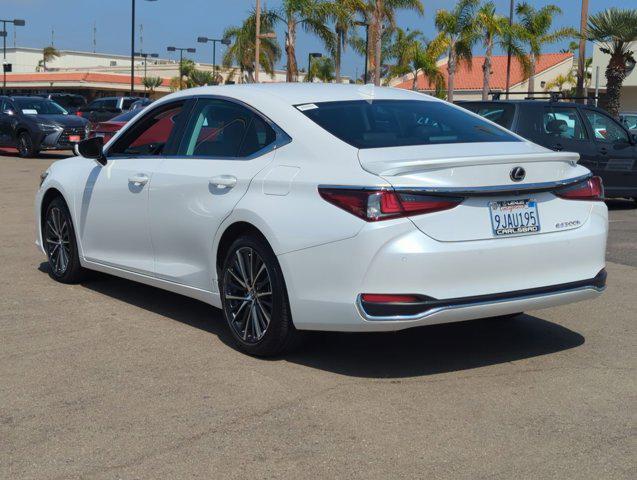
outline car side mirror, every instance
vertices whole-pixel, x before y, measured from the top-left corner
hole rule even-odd
[[[86,158],[94,159],[94,160],[102,165],[106,165],[107,159],[103,151],[104,142],[102,137],[92,137],[94,138],[89,138],[82,141],[78,144],[78,151],[80,155]]]

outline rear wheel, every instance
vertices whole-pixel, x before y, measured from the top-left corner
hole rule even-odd
[[[66,204],[61,197],[56,197],[47,207],[43,224],[43,244],[48,257],[49,274],[54,280],[64,283],[77,283],[84,277],[84,270],[80,264],[75,234],[70,213]]]
[[[275,355],[289,349],[299,335],[292,322],[283,275],[276,257],[267,243],[258,238],[250,236],[239,237],[230,247],[223,264],[220,279],[220,288],[224,314],[233,337],[239,349],[256,356],[268,356]]]
[[[27,132],[21,132],[18,136],[18,142],[17,147],[18,153],[20,157],[27,158],[36,156],[39,152],[35,149],[31,135]]]

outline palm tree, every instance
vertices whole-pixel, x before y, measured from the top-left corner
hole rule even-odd
[[[483,76],[482,101],[488,100],[488,94],[490,90],[490,81],[492,65],[492,57],[494,47],[499,47],[504,50],[510,49],[512,54],[518,59],[526,75],[530,75],[530,64],[520,44],[520,40],[524,38],[525,33],[518,24],[509,25],[508,18],[496,14],[495,2],[489,1],[481,6],[476,15],[477,27],[477,33],[481,39],[485,50],[485,58],[482,66]]]
[[[395,28],[395,35],[387,49],[387,57],[395,60],[395,63],[389,66],[388,72],[385,81],[388,84],[392,79],[412,72],[411,64],[416,55],[417,50],[422,48],[421,40],[422,36],[422,32],[418,30],[406,31],[399,27]],[[387,59],[384,57],[383,62]]]
[[[149,91],[149,96],[152,96],[156,88],[162,85],[163,84],[163,80],[161,77],[157,76],[153,76],[147,77],[149,76],[142,78],[142,83]]]
[[[335,79],[336,83],[341,83],[341,60],[342,54],[348,42],[349,32],[356,26],[356,13],[364,9],[365,5],[364,0],[334,0],[328,8],[328,14],[330,19],[334,21],[334,27],[335,35],[334,44],[331,50],[334,57],[335,71]]]
[[[564,90],[566,85],[569,85],[571,87],[575,86],[577,81],[576,76],[573,70],[571,70],[565,75],[561,74],[555,77],[552,81],[548,82],[545,86],[545,91],[549,92],[555,89],[560,92]]]
[[[305,77],[305,82],[313,82],[315,78],[322,82],[327,83],[334,81],[335,62],[329,57],[322,57],[314,60],[311,64],[310,69]]]
[[[528,52],[530,67],[530,72],[528,88],[531,93],[535,90],[535,71],[537,62],[541,54],[543,45],[554,43],[564,38],[575,37],[579,35],[577,31],[572,28],[568,27],[561,28],[551,31],[554,16],[562,13],[561,9],[555,5],[547,5],[538,9],[525,2],[516,5],[516,13],[519,17],[521,26],[524,30],[525,34],[524,41],[528,46]]]
[[[380,85],[381,79],[383,44],[384,29],[395,27],[395,12],[399,9],[407,9],[414,10],[421,15],[424,11],[421,0],[367,0],[365,7],[360,13],[369,27],[369,44],[367,53],[375,85]]]
[[[242,80],[245,75],[250,83],[254,81],[255,42],[256,28],[256,15],[253,10],[246,20],[239,26],[227,28],[223,33],[223,38],[228,38],[231,42],[226,51],[223,58],[224,67],[229,68],[233,65],[237,65],[240,71]],[[271,76],[274,72],[274,66],[281,56],[281,50],[276,38],[262,38],[260,42],[259,60],[260,68]],[[277,18],[276,13],[272,10],[264,10],[260,17],[260,33],[272,32]]]
[[[622,85],[627,73],[627,62],[635,62],[634,53],[631,49],[631,42],[637,40],[637,9],[623,9],[611,8],[593,15],[589,18],[586,33],[588,40],[593,41],[600,47],[600,51],[610,56],[609,62],[606,68],[605,74],[607,81],[606,89],[608,101],[607,109],[610,114],[617,117],[619,112]]]
[[[314,34],[319,37],[328,48],[334,45],[334,36],[326,23],[328,19],[330,11],[330,4],[324,1],[314,0],[284,0],[281,10],[276,16],[277,20],[284,24],[286,28],[285,39],[285,49],[287,58],[286,77],[286,82],[296,82],[298,79],[298,66],[296,58],[296,48],[297,28],[300,26],[304,31]]]
[[[38,68],[35,70],[40,70],[47,71],[47,63],[59,57],[59,51],[55,47],[51,46],[43,47],[42,55],[42,59],[38,63]]]
[[[439,43],[445,46],[448,55],[447,66],[448,73],[447,100],[452,103],[455,83],[455,74],[459,63],[466,62],[470,68],[472,57],[472,47],[477,38],[476,10],[479,4],[479,0],[460,0],[451,11],[443,9],[438,10],[435,17],[435,24],[440,33],[432,42]]]
[[[195,69],[190,72],[189,76],[189,83],[193,86],[201,86],[212,85],[216,84],[213,72]]]

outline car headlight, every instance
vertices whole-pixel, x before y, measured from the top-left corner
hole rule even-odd
[[[38,123],[36,124],[42,131],[47,132],[51,132],[58,131],[63,129],[64,128],[58,125],[57,125],[42,123]]]
[[[45,171],[43,171],[40,176],[40,187],[41,187],[43,183],[48,176],[49,175],[49,171],[47,170]]]

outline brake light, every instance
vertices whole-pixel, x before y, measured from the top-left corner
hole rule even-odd
[[[336,206],[362,219],[370,222],[435,212],[453,208],[462,202],[463,198],[453,197],[439,197],[412,192],[396,192],[392,190],[384,189],[350,188],[341,188],[319,187],[319,192],[322,198]]]
[[[598,176],[593,176],[579,183],[558,190],[554,192],[556,196],[564,199],[575,200],[602,201],[604,197],[604,191],[602,179]]]
[[[76,116],[82,117],[83,115],[83,113],[82,112],[78,110],[77,112],[76,110]]]

